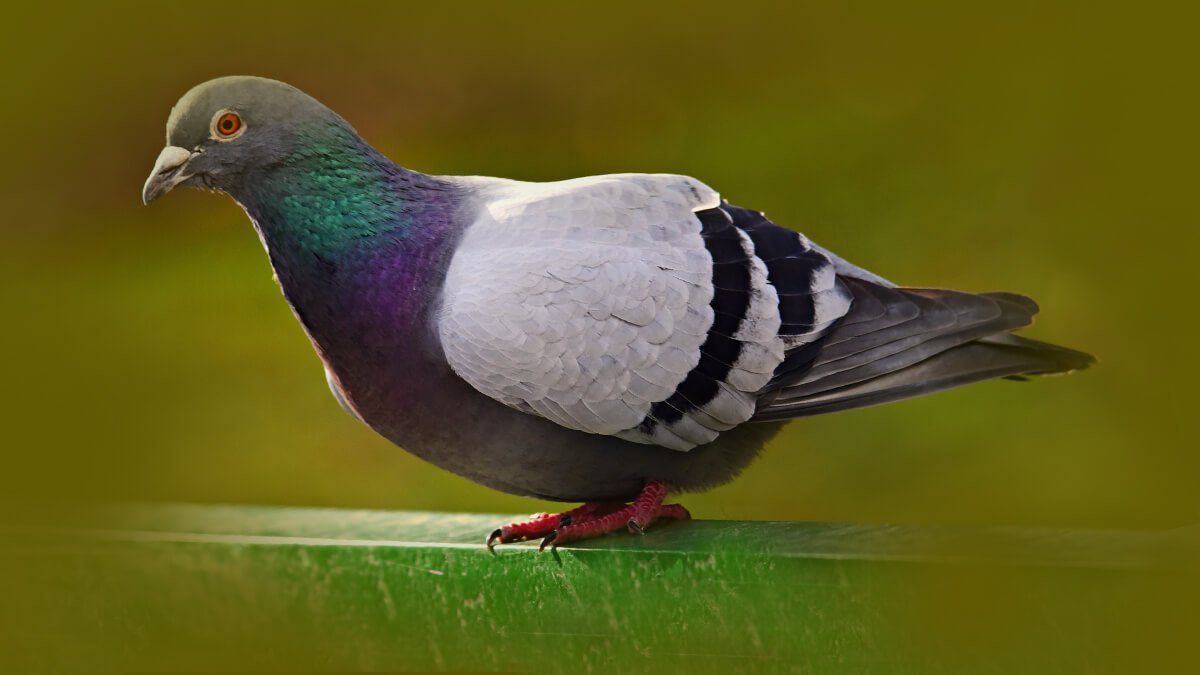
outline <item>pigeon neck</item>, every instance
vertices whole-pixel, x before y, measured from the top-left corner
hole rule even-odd
[[[432,303],[424,285],[445,267],[454,235],[452,215],[459,201],[459,192],[447,181],[399,167],[361,140],[351,129],[328,128],[299,135],[288,160],[247,181],[247,190],[235,196],[255,223],[285,296],[322,353],[336,352],[338,339],[363,341],[363,335],[379,316],[412,324]],[[380,288],[395,292],[379,293]]]
[[[235,195],[252,217],[272,255],[296,258],[285,262],[291,264],[308,264],[323,258],[336,258],[370,240],[408,240],[418,233],[414,220],[421,204],[444,188],[437,179],[399,167],[363,141],[351,129],[332,124],[296,131],[287,160],[247,179],[243,195]]]

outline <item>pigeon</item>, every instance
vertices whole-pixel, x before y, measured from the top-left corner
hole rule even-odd
[[[322,361],[329,389],[349,414],[398,446],[439,467],[499,491],[584,506],[505,525],[486,536],[487,545],[540,538],[542,548],[625,529],[638,534],[660,519],[688,519],[681,504],[665,504],[667,494],[710,489],[733,479],[789,419],[886,403],[992,378],[1017,378],[1085,369],[1094,359],[1086,353],[1014,335],[1039,309],[1024,295],[902,287],[851,263],[756,211],[735,206],[695,177],[666,174],[611,174],[540,183],[497,178],[428,175],[399,166],[368,144],[345,119],[299,89],[271,79],[235,75],[207,81],[189,90],[170,111],[164,146],[142,191],[146,205],[179,185],[223,192],[245,209],[266,250],[282,293]]]

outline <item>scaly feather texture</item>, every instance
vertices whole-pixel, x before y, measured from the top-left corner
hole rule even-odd
[[[631,499],[645,485],[696,491],[728,481],[747,465],[785,419],[891,401],[983,379],[1075,370],[1092,362],[1086,354],[1009,335],[1030,322],[1038,307],[1023,296],[902,288],[851,264],[758,213],[728,204],[711,187],[684,175],[619,174],[540,184],[481,177],[434,177],[399,167],[369,146],[342,118],[295,88],[261,78],[222,78],[196,87],[171,111],[167,144],[143,192],[147,202],[179,183],[226,191],[246,209],[261,237],[284,294],[320,355],[334,396],[351,414],[398,445],[439,466],[499,490],[551,499],[602,502]],[[244,125],[236,136],[222,139],[214,121],[232,112]],[[652,493],[647,513],[687,513],[661,503],[665,488]]]

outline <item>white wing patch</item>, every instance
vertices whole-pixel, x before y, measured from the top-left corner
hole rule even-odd
[[[742,343],[742,350],[725,380],[742,392],[757,392],[769,382],[775,369],[784,358],[784,342],[778,335],[781,324],[781,319],[778,307],[779,298],[775,288],[767,282],[767,265],[756,256],[753,242],[745,232],[739,231],[743,249],[751,260],[751,301],[737,333],[734,337]]]
[[[545,184],[497,181],[480,186],[478,212],[463,238],[448,270],[438,328],[448,362],[456,373],[481,392],[511,406],[581,431],[626,436],[644,420],[653,403],[668,398],[696,364],[712,320],[712,261],[701,236],[696,211],[719,206],[719,195],[698,181],[684,176],[631,174],[602,176]],[[697,443],[667,442],[668,446],[686,450]]]

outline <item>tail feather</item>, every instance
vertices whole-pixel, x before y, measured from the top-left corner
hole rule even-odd
[[[1085,368],[1095,359],[1082,352],[1014,335],[1008,332],[1028,324],[1037,310],[1036,304],[1026,297],[1007,293],[971,294],[920,289],[885,288],[862,280],[845,279],[857,302],[862,299],[857,315],[853,305],[845,323],[832,331],[804,369],[796,371],[760,399],[754,421],[772,421],[886,403],[993,378],[1021,379],[1025,376],[1068,372]]]

